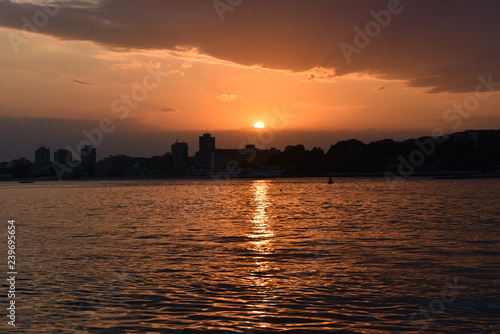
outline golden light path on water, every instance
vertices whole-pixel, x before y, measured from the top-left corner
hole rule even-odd
[[[273,253],[272,242],[274,235],[270,225],[270,219],[268,215],[267,210],[270,204],[267,193],[268,189],[268,181],[255,181],[252,186],[254,197],[254,203],[255,207],[251,221],[252,229],[247,235],[250,240],[251,248],[256,255],[253,256],[255,267],[249,278],[253,283],[262,299],[260,304],[250,305],[257,310],[252,311],[254,316],[257,316],[262,319],[266,316],[266,309],[272,304],[272,288],[269,287],[270,281],[276,278],[265,274],[271,270],[270,261],[265,258],[265,256]],[[259,326],[265,328],[265,323]]]

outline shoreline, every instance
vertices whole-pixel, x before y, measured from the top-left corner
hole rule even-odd
[[[53,177],[46,177],[44,178],[6,178],[0,179],[0,182],[15,182],[26,183],[60,181],[108,181],[131,180],[213,180],[228,179],[230,178],[203,177],[197,178],[187,177],[165,178],[129,177],[119,177],[103,178],[95,177],[64,179],[60,179]],[[447,179],[483,179],[500,178],[500,173],[496,172],[482,173],[479,171],[445,171],[441,172],[416,172],[409,176],[403,179],[423,178],[426,177],[438,180]],[[311,175],[303,176],[299,175],[277,176],[247,176],[233,177],[229,179],[252,179],[257,180],[261,179],[312,178],[372,178],[386,178],[383,172],[368,172],[366,173],[327,173],[320,175]]]

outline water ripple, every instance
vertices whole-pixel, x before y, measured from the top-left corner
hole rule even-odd
[[[55,183],[50,187],[26,189],[12,184],[5,202],[10,217],[24,212],[19,235],[19,257],[23,259],[18,284],[19,326],[12,333],[335,333],[387,333],[416,332],[423,328],[430,333],[499,333],[500,240],[499,180],[481,180],[477,182],[420,180],[403,183],[392,192],[382,179],[344,179],[330,186],[321,179],[260,180],[235,180],[216,187],[209,180],[117,181]]]

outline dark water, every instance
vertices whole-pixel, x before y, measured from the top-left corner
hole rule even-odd
[[[144,181],[43,182],[33,184],[1,183],[0,190],[3,226],[0,235],[3,245],[6,240],[7,219],[16,219],[18,260],[16,329],[10,328],[3,310],[0,332],[39,333],[396,333],[404,332],[447,333],[500,333],[500,180],[419,180],[400,183],[393,192],[383,179],[341,179],[329,186],[324,179],[281,179],[260,181],[238,180],[225,182],[188,180]],[[2,278],[2,311],[5,307],[7,286]],[[6,247],[1,248],[6,261]]]

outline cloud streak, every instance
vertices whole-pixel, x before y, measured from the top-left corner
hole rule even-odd
[[[68,79],[75,83],[82,85],[91,86],[92,86],[92,84],[79,80],[74,78],[68,77]]]
[[[164,108],[160,109],[160,112],[165,113],[177,113],[181,112],[181,111],[174,108]]]

